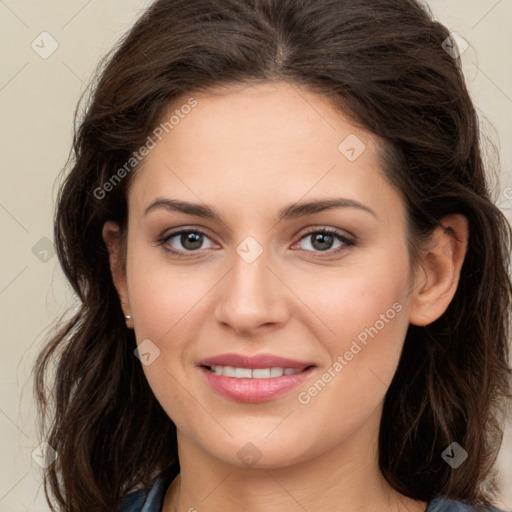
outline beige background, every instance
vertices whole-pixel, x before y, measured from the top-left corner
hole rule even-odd
[[[34,0],[0,0],[0,29],[2,62],[0,73],[1,140],[2,148],[0,202],[1,251],[0,278],[1,352],[0,367],[0,512],[48,511],[41,487],[40,467],[30,458],[39,443],[34,429],[35,413],[32,398],[31,368],[48,324],[74,300],[63,278],[51,245],[53,205],[56,191],[55,180],[66,160],[72,139],[72,122],[75,105],[99,59],[128,28],[148,3],[140,0],[82,0],[78,1]],[[429,4],[438,18],[452,30],[460,33],[471,44],[462,57],[469,87],[482,119],[482,128],[497,142],[492,126],[501,140],[502,173],[493,181],[496,192],[496,201],[511,220],[512,205],[512,125],[510,121],[512,117],[512,0],[429,0]],[[510,428],[500,458],[505,490],[500,507],[512,510],[512,434]],[[34,39],[40,53],[51,49],[52,39],[40,33],[47,31],[59,46],[54,53],[44,60],[31,46]],[[41,37],[47,38],[42,49]]]

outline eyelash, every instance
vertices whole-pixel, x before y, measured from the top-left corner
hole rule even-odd
[[[309,231],[300,237],[299,242],[313,234],[327,234],[334,235],[336,239],[343,243],[344,245],[335,250],[315,251],[306,250],[305,252],[330,255],[338,253],[344,250],[348,247],[355,245],[355,240],[344,235],[339,230],[332,228],[327,227],[323,228],[317,228]],[[179,235],[193,233],[200,234],[208,238],[210,237],[200,228],[189,228],[187,229],[182,229],[171,233],[157,240],[158,246],[162,246],[165,251],[179,257],[190,257],[190,254],[196,253],[201,251],[201,249],[190,251],[180,251],[164,246],[170,239]]]

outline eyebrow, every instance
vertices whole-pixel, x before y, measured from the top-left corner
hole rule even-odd
[[[357,201],[345,198],[328,198],[324,199],[295,203],[281,209],[278,214],[278,221],[298,218],[334,208],[354,208],[371,214],[376,218],[378,218],[376,213],[372,209]],[[159,209],[163,209],[174,212],[179,212],[204,218],[217,220],[223,222],[221,217],[217,211],[209,205],[192,203],[184,201],[166,198],[158,197],[145,209],[144,216],[150,212]]]

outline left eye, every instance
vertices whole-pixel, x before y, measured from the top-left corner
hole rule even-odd
[[[335,230],[325,229],[323,230],[311,231],[303,236],[300,240],[311,240],[307,245],[314,250],[312,252],[336,252],[345,246],[349,246],[355,244],[352,240]],[[332,246],[337,240],[340,244],[334,250]]]

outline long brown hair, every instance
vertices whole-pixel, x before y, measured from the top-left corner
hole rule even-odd
[[[78,112],[70,170],[60,188],[55,218],[55,243],[61,266],[80,301],[79,310],[57,327],[35,363],[35,385],[42,437],[58,452],[58,459],[45,470],[45,490],[65,512],[114,511],[128,491],[141,487],[148,489],[157,473],[170,466],[179,472],[175,426],[153,395],[134,351],[136,344],[133,331],[126,328],[109,267],[108,254],[101,235],[105,220],[115,220],[125,232],[127,212],[126,191],[137,167],[125,167],[152,134],[172,100],[215,86],[281,79],[328,97],[350,121],[372,132],[381,143],[382,168],[407,205],[409,250],[414,263],[421,243],[448,213],[463,213],[469,219],[469,243],[456,294],[443,316],[427,327],[410,326],[396,374],[386,395],[379,438],[379,465],[391,487],[412,498],[427,501],[437,494],[481,505],[494,499],[495,485],[492,469],[501,443],[503,419],[511,387],[508,347],[512,290],[509,274],[512,229],[492,201],[483,161],[478,118],[466,87],[460,61],[442,48],[451,33],[415,0],[159,0],[149,7],[122,41],[100,65],[92,94],[82,114]],[[443,459],[440,454],[455,440],[469,453],[469,458],[455,471]],[[49,378],[48,367],[54,359],[56,367]]]

